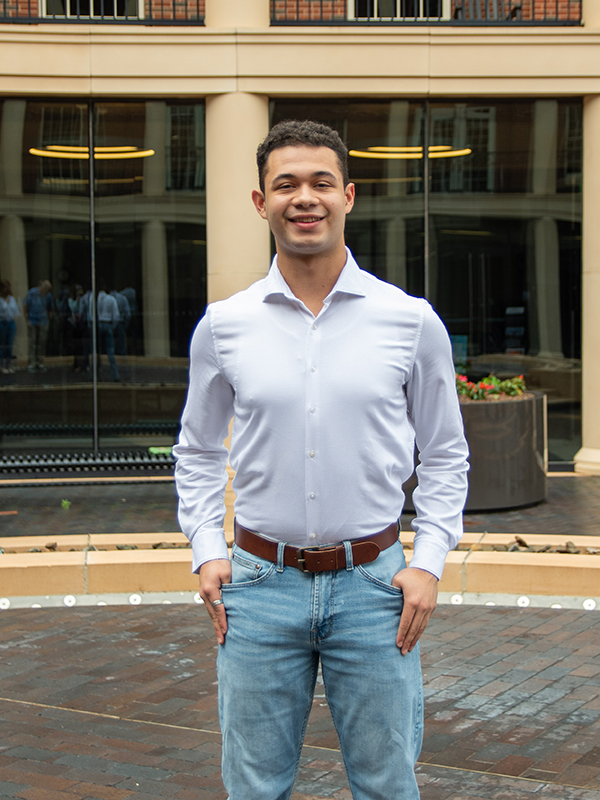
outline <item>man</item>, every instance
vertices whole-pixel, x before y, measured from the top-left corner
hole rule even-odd
[[[413,768],[421,746],[423,707],[418,641],[436,604],[437,586],[447,551],[459,541],[466,486],[467,457],[447,332],[428,304],[361,271],[344,244],[344,222],[354,203],[354,186],[348,180],[346,148],[335,131],[317,123],[288,121],[275,126],[257,151],[260,189],[253,193],[254,204],[274,235],[277,253],[268,276],[243,292],[209,307],[192,340],[190,385],[176,457],[181,526],[191,540],[200,589],[218,640],[219,709],[223,736],[223,779],[231,800],[288,800],[296,774],[319,662],[354,800],[415,800],[419,796]],[[396,525],[404,501],[401,485],[412,473],[415,434],[420,453],[419,486],[415,492],[415,554],[407,569]],[[231,463],[236,472],[236,542],[229,562],[222,529],[227,453],[222,443],[233,414]]]
[[[41,280],[37,286],[30,289],[27,293],[24,300],[24,312],[27,322],[29,338],[29,361],[28,372],[38,371],[45,372],[46,368],[43,363],[45,354],[50,318],[53,312],[53,301],[51,293],[52,286],[49,280]]]
[[[108,357],[111,379],[115,382],[121,381],[115,355],[115,345],[114,332],[120,316],[116,299],[106,291],[107,286],[105,282],[101,282],[97,298],[97,324],[98,346],[98,367],[100,367],[100,354],[104,351]],[[88,313],[88,324],[91,325],[92,311],[91,306]],[[90,307],[93,297],[90,293]]]
[[[114,335],[115,337],[115,350],[118,355],[123,356],[127,355],[127,330],[131,317],[131,312],[129,303],[125,295],[114,289],[109,294],[116,299],[119,315],[119,319],[115,327]]]

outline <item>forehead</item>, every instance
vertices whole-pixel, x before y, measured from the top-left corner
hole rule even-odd
[[[302,145],[277,148],[272,151],[267,159],[265,175],[268,175],[271,180],[282,174],[302,175],[325,171],[333,174],[341,180],[343,179],[337,155],[332,149],[324,146],[313,147]]]

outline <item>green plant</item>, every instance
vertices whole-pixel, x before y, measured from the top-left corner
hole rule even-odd
[[[459,396],[465,397],[472,400],[498,400],[506,396],[514,397],[519,396],[526,390],[526,386],[523,375],[518,376],[505,380],[501,380],[494,375],[490,375],[484,378],[477,383],[469,381],[468,377],[457,373],[456,376],[456,386]]]
[[[61,501],[61,505],[64,511],[65,510],[69,510],[71,503],[72,502],[67,499],[62,499]]]

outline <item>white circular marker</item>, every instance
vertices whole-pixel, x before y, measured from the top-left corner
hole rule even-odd
[[[595,609],[597,605],[596,601],[590,598],[585,600],[584,600],[582,605],[583,605],[584,610],[591,611]]]
[[[36,609],[42,608],[41,604],[37,603],[35,603],[31,605],[31,608]]]
[[[451,598],[451,604],[455,605],[459,605],[463,604],[463,599],[462,595],[458,594],[454,594]]]
[[[194,602],[197,604],[203,604],[204,601],[203,600],[199,593],[196,593],[193,598]]]
[[[172,601],[167,599],[166,599],[162,601],[162,604],[167,605],[173,604],[172,603]]]
[[[551,605],[551,608],[556,609],[561,609],[562,607],[562,605],[558,603],[555,603]]]
[[[9,609],[11,604],[9,599],[7,598],[0,598],[0,610],[5,610]]]
[[[64,597],[63,601],[64,605],[68,607],[72,607],[76,605],[77,601],[75,596],[71,595],[68,595]]]
[[[517,605],[520,607],[528,607],[530,604],[530,599],[526,596],[520,596],[517,601]]]
[[[96,605],[102,607],[107,605],[108,604],[104,601],[100,600],[101,601],[98,601]]]
[[[496,605],[497,604],[493,601],[487,601],[485,604],[486,606],[491,607]]]
[[[129,603],[132,605],[140,605],[142,601],[141,595],[137,594],[132,594],[129,598]]]

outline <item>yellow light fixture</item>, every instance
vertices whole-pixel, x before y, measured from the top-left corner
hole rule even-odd
[[[89,148],[86,145],[85,147],[81,146],[51,145],[47,145],[47,150],[70,152],[82,152],[87,153]]]
[[[94,153],[105,152],[131,152],[138,151],[138,148],[135,146],[94,146]]]
[[[472,153],[472,148],[465,148],[461,150],[452,150],[441,152],[429,152],[427,156],[431,159],[436,158],[442,158],[459,157],[468,155]]]
[[[349,155],[353,157],[369,159],[398,160],[411,160],[423,158],[423,148],[419,146],[396,147],[378,146],[374,146],[363,150],[350,150]],[[451,145],[434,145],[428,147],[428,158],[442,158],[459,157],[471,154],[473,149],[467,148],[459,150],[453,150]]]
[[[156,153],[153,149],[143,150],[137,150],[134,152],[99,152],[96,147],[94,154],[94,160],[111,160],[122,159],[143,158],[152,156]]]
[[[52,150],[43,150],[36,148],[30,148],[29,153],[36,156],[52,158],[67,159],[76,159],[85,160],[89,159],[89,152],[84,152],[70,151],[68,152]]]
[[[382,152],[367,150],[368,151],[354,150],[349,150],[349,156],[358,158],[382,160],[409,160],[420,159],[423,157],[421,149],[417,152],[390,152],[388,151]]]
[[[141,150],[134,146],[114,146],[110,147],[94,147],[94,160],[114,160],[138,158],[143,158],[152,156],[156,153],[153,149]],[[54,158],[89,160],[89,147],[58,145],[49,145],[45,148],[30,148],[29,153],[36,156]]]
[[[416,152],[422,152],[422,146],[373,146],[366,149],[371,152],[386,152],[393,153]]]

